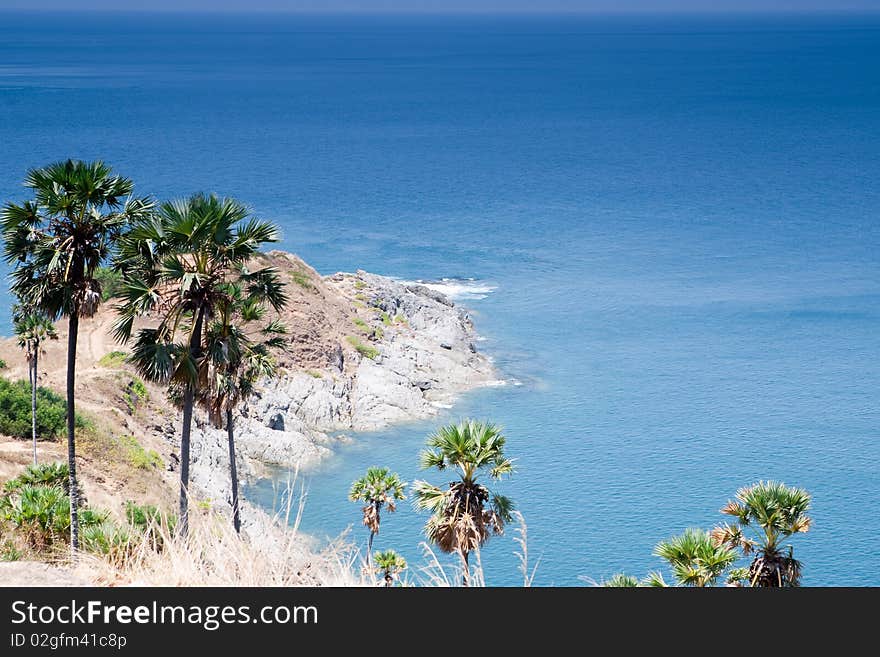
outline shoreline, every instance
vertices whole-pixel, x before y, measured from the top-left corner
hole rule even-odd
[[[351,434],[379,431],[389,427],[430,418],[454,406],[459,397],[473,389],[500,384],[492,361],[475,348],[479,339],[468,311],[438,291],[421,284],[399,280],[359,270],[354,273],[340,272],[320,278],[328,294],[348,304],[354,310],[350,323],[369,337],[354,336],[360,342],[353,346],[350,334],[343,337],[353,351],[331,347],[323,366],[289,370],[275,380],[263,382],[252,399],[242,406],[237,429],[238,464],[242,478],[251,482],[265,474],[268,469],[307,470],[333,455],[341,442],[354,440]],[[215,500],[228,497],[226,432],[198,423],[194,429],[192,481]]]
[[[237,464],[242,481],[254,481],[273,467],[306,470],[334,454],[336,447],[356,434],[429,418],[453,406],[460,396],[477,388],[501,384],[491,359],[477,350],[479,339],[469,312],[429,285],[359,271],[322,276],[294,254],[273,250],[259,258],[281,272],[292,302],[279,318],[289,330],[285,346],[276,353],[280,376],[261,382],[254,397],[241,405],[236,417]],[[112,301],[105,302],[95,317],[82,322],[78,362],[77,410],[95,424],[88,439],[80,439],[79,457],[86,494],[118,514],[128,496],[172,507],[177,488],[181,418],[161,387],[142,381],[125,359],[126,346],[114,342],[109,331],[116,316]],[[225,511],[230,502],[229,462],[226,432],[210,426],[203,411],[195,411],[190,472],[193,497],[202,504]],[[66,321],[57,323],[60,340],[48,342],[40,363],[40,385],[62,393],[64,388]],[[14,338],[0,339],[0,357],[8,364],[2,375],[11,380],[27,378],[25,359]],[[0,477],[11,476],[24,460],[28,441],[4,440],[0,450]],[[142,468],[128,461],[130,443],[142,452],[155,454],[159,465]],[[262,524],[266,514],[248,502],[242,508],[244,524]],[[141,398],[131,392],[138,382],[146,392]]]

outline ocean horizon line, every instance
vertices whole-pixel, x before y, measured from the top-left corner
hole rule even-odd
[[[673,19],[688,18],[807,17],[825,18],[830,17],[880,17],[880,9],[851,8],[817,9],[793,9],[725,8],[693,10],[668,9],[664,11],[626,10],[588,10],[507,9],[497,11],[473,10],[458,8],[447,10],[417,10],[349,9],[327,10],[261,8],[214,8],[210,9],[174,8],[145,9],[125,7],[115,8],[15,8],[0,7],[0,14],[41,15],[49,14],[64,15],[138,15],[150,16],[159,15],[194,16],[220,18],[231,16],[345,17],[406,18],[416,17],[473,18],[620,18]]]

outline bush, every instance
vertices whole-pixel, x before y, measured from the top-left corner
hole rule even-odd
[[[124,399],[132,416],[141,403],[148,398],[148,391],[143,381],[139,378],[135,377],[127,384]]]
[[[109,521],[87,527],[83,530],[81,536],[81,545],[83,550],[108,557],[112,563],[121,563],[132,551],[136,543],[128,529],[124,527],[120,527]]]
[[[100,358],[98,364],[103,367],[112,368],[120,368],[125,362],[128,355],[125,351],[111,351]]]
[[[30,384],[23,380],[12,382],[0,378],[0,433],[22,439],[31,437],[31,395]],[[43,438],[56,438],[64,433],[66,422],[66,403],[63,398],[50,390],[40,387],[37,391],[37,436]]]
[[[138,505],[133,501],[129,500],[125,502],[125,514],[127,522],[133,526],[143,530],[147,528],[150,524],[161,521],[161,516],[158,507],[149,504],[143,505]]]
[[[67,465],[59,463],[39,466],[29,466],[22,474],[6,483],[3,494],[0,498],[0,526],[12,531],[2,548],[2,559],[20,558],[23,554],[19,548],[23,547],[28,551],[38,554],[48,551],[57,543],[70,543],[70,499],[66,490]],[[83,530],[106,523],[109,516],[107,512],[83,508],[78,510],[79,525]]]
[[[123,435],[118,438],[117,443],[126,461],[136,468],[145,469],[160,468],[165,466],[159,454],[153,450],[145,450],[135,437],[130,435]]]
[[[362,319],[358,317],[354,317],[352,321],[357,327],[366,332],[370,331],[368,324]]]
[[[315,288],[308,274],[302,271],[298,270],[292,270],[290,273],[292,281],[305,289],[310,290]]]
[[[0,519],[19,532],[29,547],[38,551],[44,550],[59,540],[64,540],[69,530],[70,500],[62,488],[54,486],[23,485],[0,500]]]
[[[30,486],[39,485],[60,487],[67,493],[69,482],[69,469],[66,463],[59,462],[27,466],[22,474],[6,482],[4,489],[7,493],[13,492],[24,486]]]
[[[0,561],[5,562],[11,562],[20,560],[25,555],[22,551],[18,549],[16,545],[10,540],[5,540],[0,548]]]
[[[7,368],[7,364],[5,360],[1,359],[0,360],[0,369],[5,369]]]
[[[102,293],[102,300],[106,301],[116,296],[122,290],[122,277],[121,273],[117,272],[110,268],[101,266],[97,268],[94,275],[95,280],[100,284]]]
[[[347,340],[357,352],[363,356],[372,360],[378,357],[379,351],[374,347],[361,343],[359,339],[353,336],[349,336]]]

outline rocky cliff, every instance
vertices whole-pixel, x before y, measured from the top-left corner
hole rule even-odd
[[[279,356],[280,376],[262,382],[256,395],[243,406],[236,421],[236,437],[241,470],[245,477],[256,474],[264,464],[304,468],[330,453],[338,436],[352,431],[375,430],[392,424],[431,416],[451,404],[462,392],[494,381],[494,371],[489,359],[477,351],[475,330],[468,312],[437,291],[361,271],[321,277],[294,255],[273,251],[267,258],[288,277],[292,301],[282,318],[289,331],[289,344]],[[211,427],[199,416],[193,438],[192,481],[210,497],[222,499],[228,495],[228,456],[225,432]],[[177,441],[178,422],[166,429],[168,440]]]
[[[426,417],[449,405],[461,392],[492,382],[494,375],[490,360],[476,351],[474,327],[468,313],[438,292],[361,271],[322,277],[295,255],[276,250],[261,257],[260,266],[274,266],[284,278],[291,303],[277,318],[287,327],[286,344],[275,354],[279,365],[279,376],[261,382],[255,396],[241,407],[235,421],[240,473],[244,479],[259,474],[264,464],[305,468],[330,453],[340,435]],[[81,322],[77,356],[77,410],[91,419],[97,429],[80,441],[79,456],[88,493],[122,501],[127,495],[152,501],[163,490],[170,501],[175,493],[179,464],[180,411],[169,404],[164,387],[143,382],[125,358],[127,346],[116,344],[111,335],[116,315],[112,303],[106,303],[95,317]],[[197,411],[192,441],[192,494],[224,504],[229,494],[226,431],[209,426],[203,413]],[[66,369],[66,321],[57,323],[62,339],[46,343],[40,362],[40,384],[64,393]],[[0,359],[7,364],[4,377],[27,379],[25,357],[12,337],[0,341]],[[162,466],[131,467],[132,446],[155,452]],[[22,441],[22,459],[26,459],[26,444]],[[147,393],[134,395],[139,387]],[[149,317],[138,324],[149,325]]]

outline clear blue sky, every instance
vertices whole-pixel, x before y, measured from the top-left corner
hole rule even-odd
[[[0,9],[137,10],[216,11],[337,11],[400,12],[411,11],[424,12],[447,11],[511,12],[533,11],[622,12],[645,11],[655,12],[676,11],[817,11],[863,10],[880,11],[880,0],[0,0]]]

